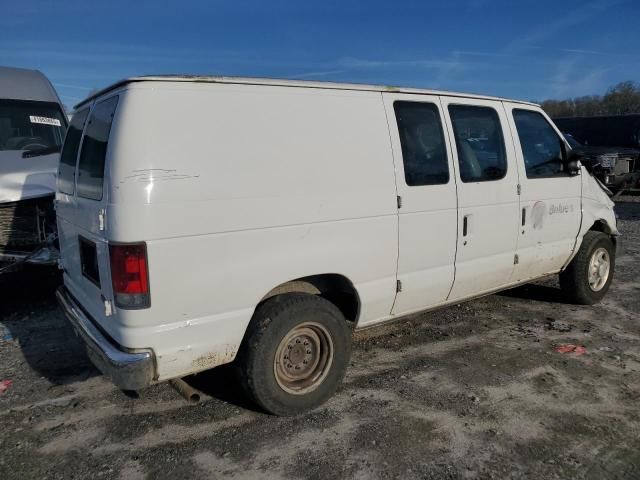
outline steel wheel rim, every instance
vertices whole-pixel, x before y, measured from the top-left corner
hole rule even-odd
[[[611,265],[608,251],[604,248],[600,247],[594,251],[590,259],[588,269],[588,283],[592,291],[597,292],[601,290],[606,284],[610,274]]]
[[[285,391],[291,394],[300,395],[308,393],[316,389],[325,379],[332,365],[334,353],[333,342],[328,330],[323,326],[315,322],[306,322],[292,328],[283,338],[278,346],[274,360],[274,372],[277,383]]]

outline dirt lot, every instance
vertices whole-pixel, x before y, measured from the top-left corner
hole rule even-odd
[[[0,379],[14,382],[0,396],[0,478],[65,478],[313,478],[640,478],[640,203],[618,205],[626,254],[618,259],[616,278],[604,303],[590,308],[563,304],[554,279],[406,320],[357,335],[352,364],[343,387],[326,406],[299,418],[277,418],[252,410],[235,387],[227,368],[200,375],[191,381],[208,393],[200,404],[189,405],[167,384],[147,389],[137,399],[114,388],[95,371],[54,302],[55,275],[22,274],[0,279]],[[587,347],[585,355],[555,353],[555,345],[570,342]]]

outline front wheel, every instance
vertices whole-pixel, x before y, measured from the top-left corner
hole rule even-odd
[[[331,397],[344,377],[351,351],[351,330],[340,310],[327,300],[310,294],[294,293],[275,296],[267,300],[257,308],[238,356],[240,379],[245,389],[260,407],[271,413],[278,415],[293,415],[315,408]]]
[[[574,303],[586,305],[591,305],[600,301],[609,289],[613,277],[615,264],[615,247],[609,236],[600,232],[590,231],[585,234],[579,251],[566,269],[560,275],[560,285],[563,292]]]

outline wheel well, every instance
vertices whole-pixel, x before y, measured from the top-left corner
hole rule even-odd
[[[611,228],[609,226],[604,220],[596,220],[589,230],[601,232],[610,235],[612,234]]]
[[[617,249],[617,237],[611,233],[612,231],[608,224],[603,220],[596,220],[592,226],[589,230],[594,231],[601,232],[607,234],[613,243]]]
[[[359,317],[360,309],[360,301],[358,293],[352,283],[344,276],[337,274],[320,274],[300,278],[286,282],[274,288],[270,291],[261,299],[260,303],[273,296],[288,293],[298,292],[318,295],[334,304],[341,312],[349,323],[355,326]]]

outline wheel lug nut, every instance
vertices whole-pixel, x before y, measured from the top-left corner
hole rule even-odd
[[[311,354],[311,350],[307,350],[306,352],[307,354]]]
[[[308,341],[304,341],[303,343],[306,347],[309,343]]]
[[[298,339],[296,339],[296,343],[299,344],[300,342],[300,340]]]
[[[288,355],[284,355],[284,359],[288,359],[289,358]]]
[[[297,364],[295,367],[296,370],[299,370],[300,368],[299,364],[298,366]]]
[[[304,365],[305,364],[308,364],[308,361],[307,360],[303,360]]]
[[[291,347],[293,346],[289,345],[286,347],[290,350],[293,348]]]

